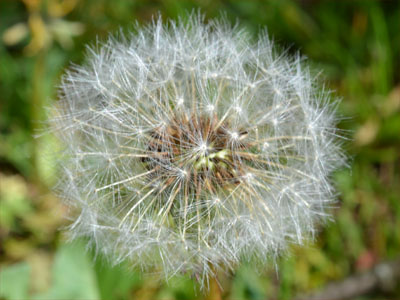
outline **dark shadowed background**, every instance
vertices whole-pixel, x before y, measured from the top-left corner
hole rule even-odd
[[[302,247],[295,247],[277,262],[278,272],[273,265],[260,274],[255,273],[250,266],[242,265],[235,274],[227,274],[221,277],[224,299],[289,299],[325,288],[331,282],[338,281],[370,271],[379,263],[400,258],[400,1],[238,0],[155,0],[149,1],[107,0],[0,0],[0,299],[47,299],[51,300],[90,299],[120,300],[125,299],[204,299],[193,280],[185,277],[172,278],[168,284],[156,281],[153,277],[143,277],[138,270],[127,271],[125,266],[112,267],[100,256],[93,262],[94,253],[85,250],[84,241],[68,244],[60,227],[67,225],[65,208],[50,190],[57,179],[54,154],[58,146],[53,137],[46,135],[38,139],[33,138],[43,127],[46,106],[56,99],[56,87],[64,70],[70,62],[79,63],[84,59],[85,44],[106,39],[109,32],[116,32],[121,28],[128,32],[134,22],[147,24],[155,13],[161,12],[163,18],[175,18],[200,7],[206,18],[217,17],[223,14],[233,23],[237,21],[255,35],[266,26],[272,38],[290,53],[299,50],[308,57],[313,69],[322,71],[321,75],[327,86],[341,99],[340,114],[344,117],[339,127],[348,131],[349,141],[344,145],[350,157],[350,169],[342,170],[333,175],[341,196],[333,216],[334,221],[323,228],[315,243]],[[380,278],[385,281],[369,291],[350,299],[400,299],[400,283],[389,276]]]

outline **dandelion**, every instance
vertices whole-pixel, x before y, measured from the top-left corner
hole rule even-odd
[[[89,50],[87,61],[83,66],[73,66],[63,78],[60,90],[60,100],[54,108],[52,127],[66,148],[61,162],[62,174],[59,185],[60,194],[77,216],[69,229],[73,237],[86,236],[92,245],[116,263],[126,259],[145,270],[157,270],[168,277],[178,272],[192,274],[202,279],[214,275],[214,270],[234,268],[240,261],[256,259],[263,263],[267,257],[275,257],[291,243],[302,243],[314,235],[317,223],[327,218],[327,208],[335,201],[335,193],[329,180],[329,174],[343,164],[344,159],[340,147],[340,137],[336,128],[335,102],[330,101],[331,95],[319,87],[299,56],[291,57],[277,53],[271,41],[264,35],[255,43],[245,31],[217,21],[205,22],[200,15],[191,15],[188,21],[170,22],[164,26],[160,19],[143,28],[138,27],[133,35],[114,38]]]

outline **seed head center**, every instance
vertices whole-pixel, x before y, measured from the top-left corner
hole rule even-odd
[[[222,122],[218,120],[217,116],[190,116],[185,115],[174,117],[162,127],[156,128],[148,137],[148,150],[151,155],[143,161],[149,170],[158,170],[150,176],[157,176],[159,183],[167,182],[172,186],[174,181],[169,178],[185,178],[184,184],[188,186],[188,191],[196,193],[200,190],[207,190],[213,193],[220,189],[239,184],[246,170],[246,159],[237,154],[247,150],[245,139],[240,146],[233,146],[233,140],[237,140],[248,133],[243,130],[239,131],[231,131],[229,121]],[[174,170],[178,170],[180,176],[174,176]],[[185,170],[184,177],[181,170]]]

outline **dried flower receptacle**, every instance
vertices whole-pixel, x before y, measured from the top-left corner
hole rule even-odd
[[[142,158],[146,166],[155,172],[151,176],[156,177],[156,185],[163,189],[167,186],[171,186],[174,181],[173,179],[177,174],[171,177],[170,165],[178,169],[182,178],[182,188],[187,191],[187,198],[191,194],[201,195],[204,189],[211,193],[215,193],[221,188],[233,187],[241,182],[240,178],[245,175],[245,169],[243,165],[248,159],[246,152],[248,145],[243,141],[247,135],[247,130],[241,130],[234,139],[228,129],[229,125],[223,121],[219,121],[217,115],[188,115],[184,113],[176,118],[172,111],[173,119],[163,128],[158,128],[148,136],[148,146],[149,156]],[[237,141],[241,142],[235,148],[232,143]]]

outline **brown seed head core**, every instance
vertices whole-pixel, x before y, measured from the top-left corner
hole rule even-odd
[[[173,117],[167,124],[157,128],[148,135],[148,151],[154,154],[151,158],[142,159],[148,169],[158,171],[150,176],[157,176],[163,184],[161,188],[171,184],[176,178],[178,172],[184,181],[184,185],[188,192],[198,195],[206,190],[214,194],[220,187],[227,188],[235,186],[241,182],[241,178],[246,174],[246,158],[238,154],[248,148],[246,141],[247,131],[243,130],[230,131],[231,126],[228,121],[219,120],[217,115],[209,116],[198,116],[193,114],[189,117],[185,114]],[[171,170],[172,165],[175,170]]]

